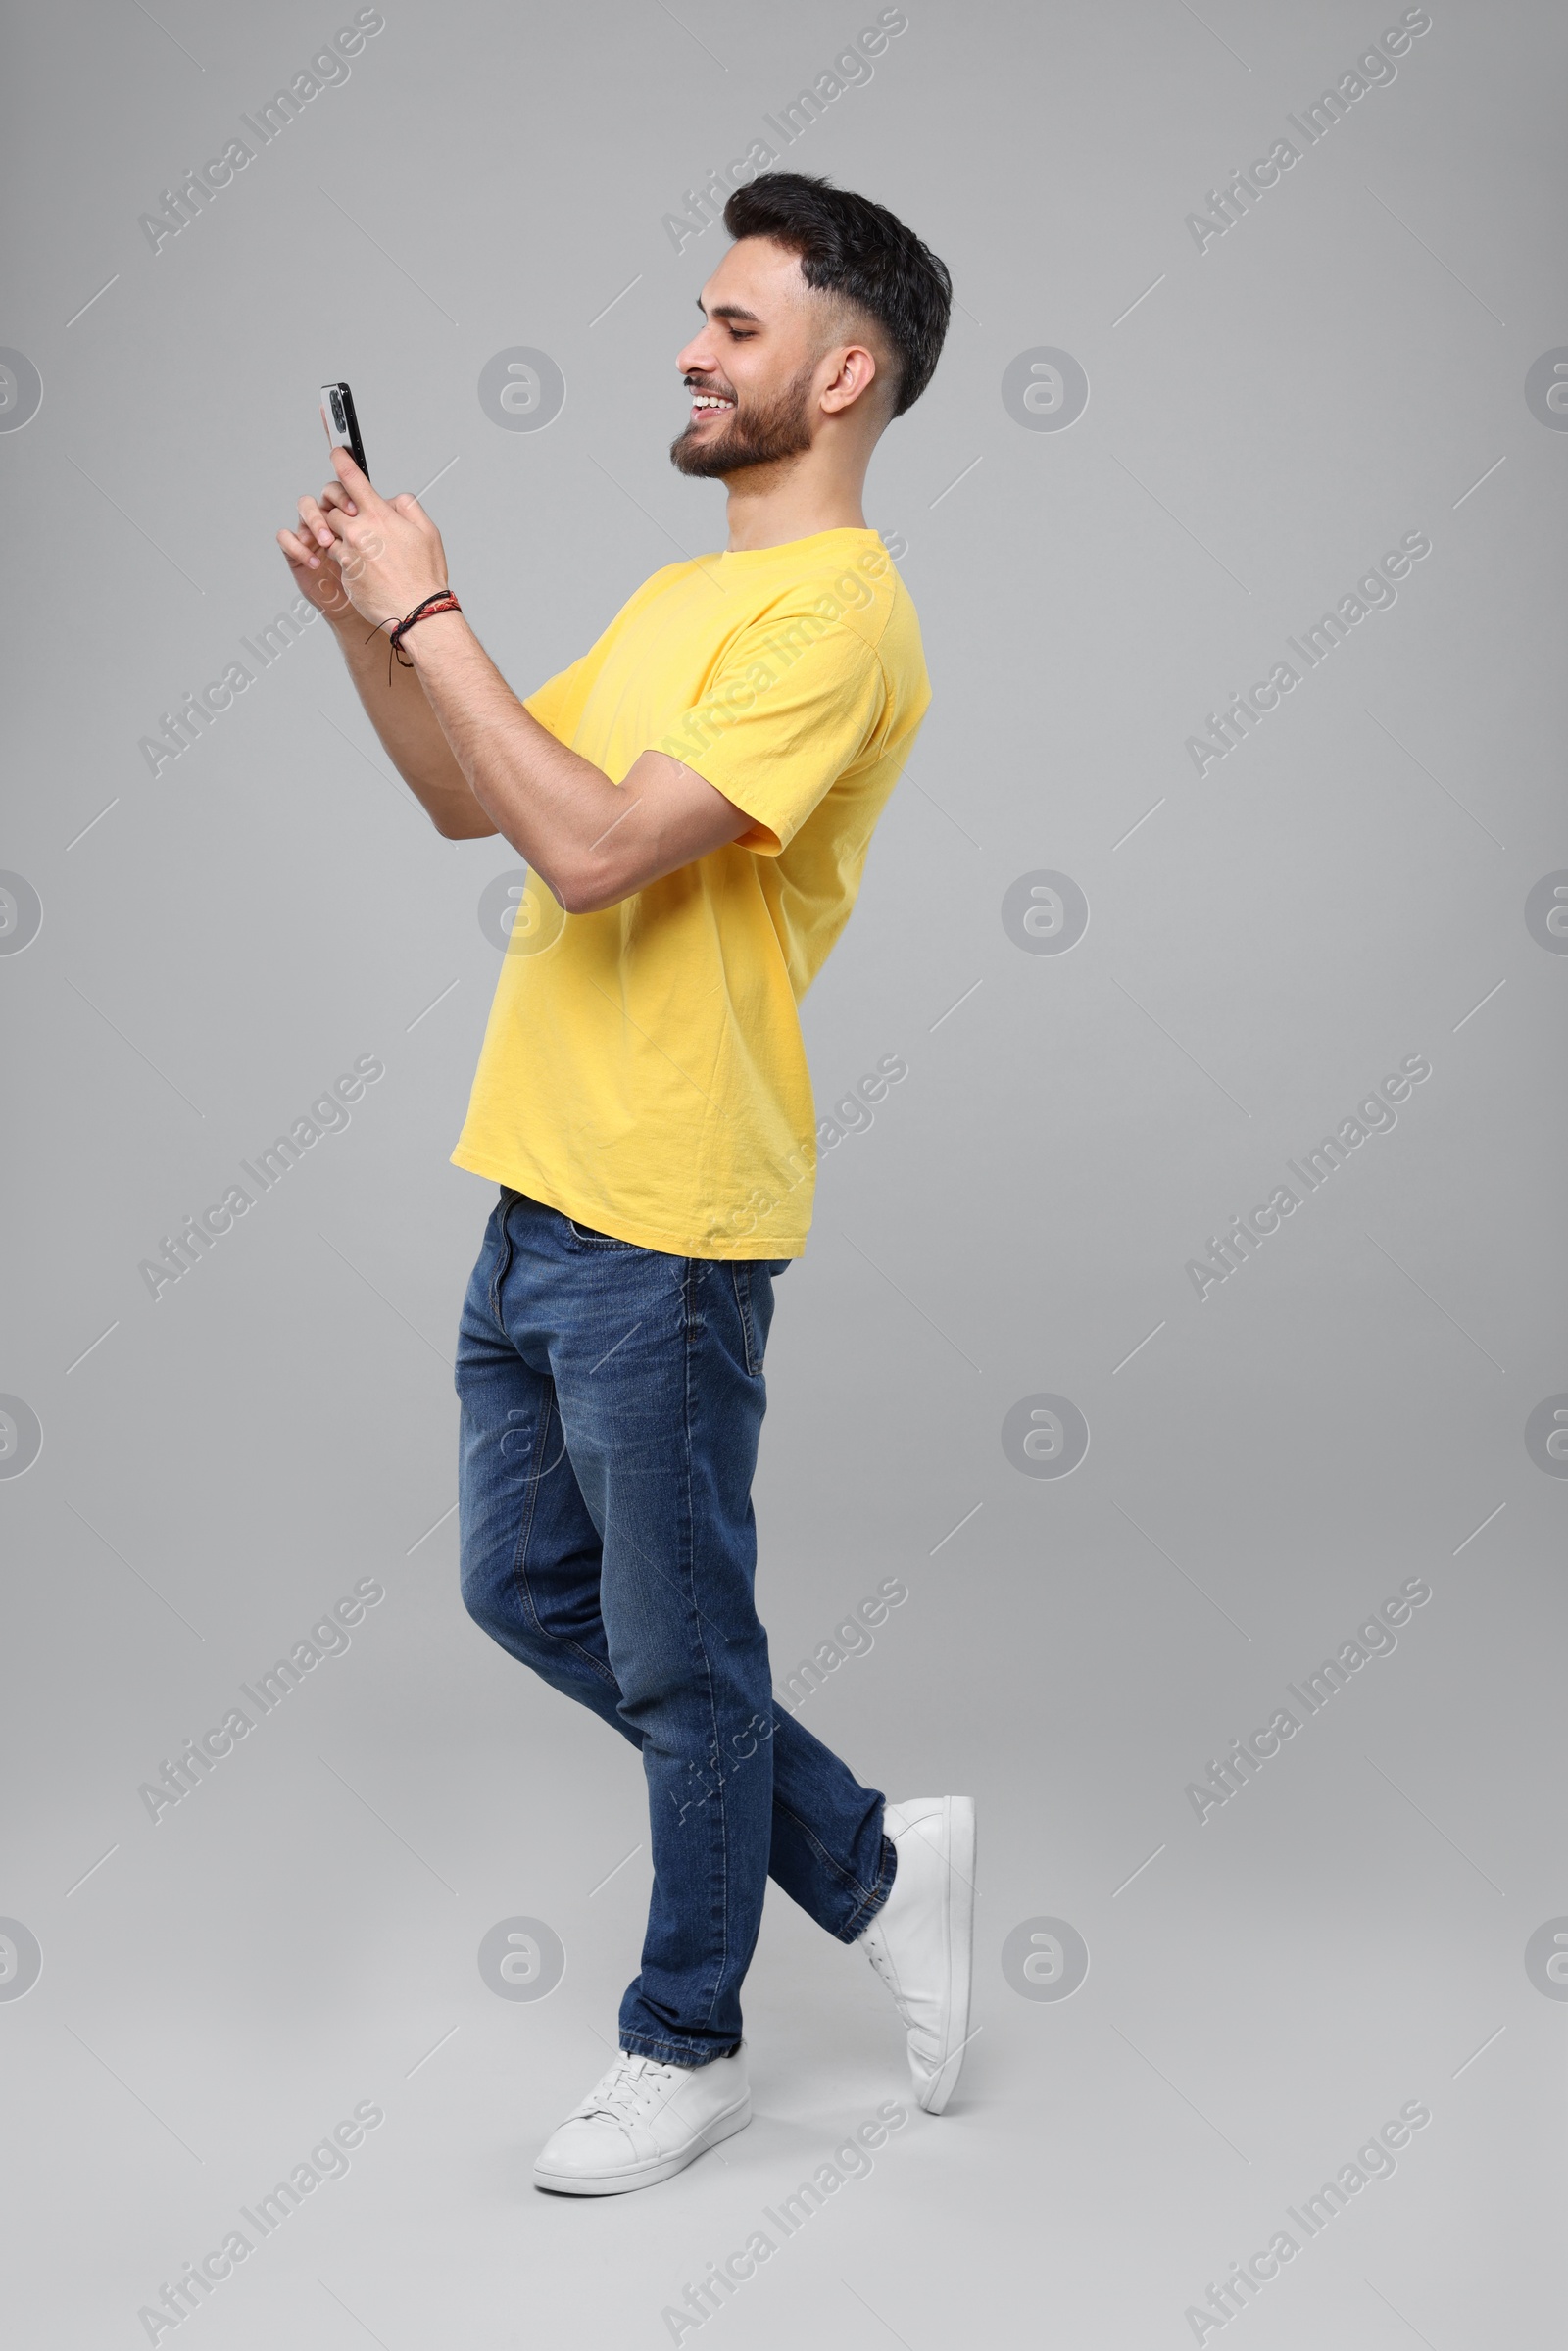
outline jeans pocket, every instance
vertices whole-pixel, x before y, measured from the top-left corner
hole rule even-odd
[[[746,1368],[749,1375],[755,1378],[760,1374],[765,1334],[760,1330],[754,1306],[752,1263],[746,1260],[731,1260],[729,1268],[740,1323]]]
[[[572,1240],[585,1247],[612,1250],[635,1250],[639,1246],[583,1225],[572,1219],[565,1218]]]
[[[492,1212],[485,1245],[487,1250],[494,1241],[494,1255],[489,1274],[488,1300],[492,1317],[498,1328],[505,1328],[501,1302],[501,1289],[511,1265],[514,1246],[508,1220],[510,1208],[518,1196],[502,1187],[502,1196]]]

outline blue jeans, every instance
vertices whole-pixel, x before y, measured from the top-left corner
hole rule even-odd
[[[755,1948],[768,1875],[841,1942],[858,1936],[890,1893],[897,1856],[882,1828],[883,1794],[858,1785],[846,1766],[773,1700],[766,1638],[755,1606],[756,1528],[750,1493],[766,1397],[761,1368],[777,1276],[787,1262],[688,1259],[621,1243],[503,1187],[465,1298],[455,1376],[461,1406],[460,1503],[463,1599],[478,1625],[561,1692],[592,1708],[641,1750],[649,1794],[654,1884],[641,1968],[620,2005],[620,2046],[656,2059],[695,2066],[733,2052],[742,2037],[740,1988]]]

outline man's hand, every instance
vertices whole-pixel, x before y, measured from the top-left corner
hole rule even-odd
[[[297,523],[276,533],[298,593],[328,618],[366,710],[391,760],[445,838],[473,838],[494,834],[496,825],[474,798],[414,671],[390,662],[382,630],[368,626],[345,585],[344,566],[359,561],[334,531],[328,518],[335,514],[346,526],[360,521],[360,506],[336,476],[317,498],[300,498]],[[431,567],[436,577],[445,577],[439,540],[420,517],[436,552]],[[422,599],[417,591],[396,609],[400,616]],[[403,529],[402,516],[392,518]]]
[[[332,572],[355,610],[375,627],[403,617],[415,606],[448,584],[445,557],[439,533],[415,497],[404,492],[390,502],[381,499],[345,450],[336,446],[331,455],[337,483],[326,487],[319,502],[307,497],[299,500],[300,530],[278,532],[278,540],[305,594],[322,610],[334,614],[331,586],[316,586]]]
[[[296,528],[279,530],[275,537],[287,560],[297,591],[337,626],[358,616],[345,587],[337,558],[337,543],[322,517],[321,509],[347,498],[336,479],[321,491],[319,503],[307,496],[298,501],[299,520]]]

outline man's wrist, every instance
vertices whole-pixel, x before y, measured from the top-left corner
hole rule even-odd
[[[398,651],[416,666],[421,665],[421,656],[428,657],[435,651],[434,624],[440,621],[463,618],[461,605],[453,604],[420,615],[398,640]],[[435,592],[444,595],[452,594],[448,588]]]
[[[347,643],[355,640],[356,632],[363,638],[368,625],[345,592],[339,602],[321,605],[318,608],[337,635]]]

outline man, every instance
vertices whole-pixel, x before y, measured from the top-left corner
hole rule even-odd
[[[654,1886],[641,1970],[621,2003],[618,2060],[539,2155],[536,2183],[579,2195],[619,2192],[666,2178],[750,2120],[740,1999],[769,1875],[838,1939],[864,1948],[901,2009],[918,2101],[933,2114],[952,2096],[967,2038],[974,1834],[972,1801],[952,1796],[890,1806],[775,1702],[754,1593],[756,1535],[750,1493],[764,1403],[762,1365],[776,1279],[805,1246],[814,1174],[814,1111],[796,1006],[849,917],[870,837],[930,701],[917,618],[860,502],[872,448],[930,379],[948,325],[952,282],[944,265],[887,210],[819,179],[770,172],[732,196],[724,218],[734,241],[701,294],[701,329],[677,359],[693,410],[670,454],[682,474],[726,485],[728,548],[656,572],[587,654],[519,704],[454,605],[441,539],[414,497],[383,501],[340,449],[334,480],[278,538],[301,588],[330,618],[380,741],[445,838],[506,837],[529,867],[454,1162],[501,1185],[462,1314],[458,1366],[463,1596],[478,1624],[560,1691],[591,1707],[641,1749],[649,1791]]]

